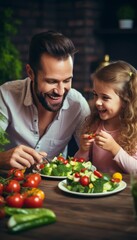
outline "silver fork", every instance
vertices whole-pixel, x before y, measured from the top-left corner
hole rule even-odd
[[[50,160],[45,156],[46,157],[42,157],[43,162],[44,161],[48,161],[46,162],[50,163]]]
[[[42,157],[43,162],[46,161],[49,163],[50,163],[50,160],[46,157],[48,156],[44,156],[40,153],[39,153]]]

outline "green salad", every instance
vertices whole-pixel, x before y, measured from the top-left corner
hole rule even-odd
[[[99,193],[112,191],[118,187],[120,183],[121,180],[119,179],[115,179],[111,176],[108,174],[103,174],[96,170],[92,171],[85,169],[85,171],[75,172],[68,175],[66,180],[67,182],[65,185],[66,188],[70,191],[84,193]]]
[[[79,172],[83,170],[84,171],[85,169],[90,170],[92,169],[92,164],[89,160],[87,163],[84,159],[85,158],[78,158],[70,157],[67,159],[65,159],[61,154],[57,157],[53,157],[55,158],[49,163],[43,164],[40,168],[40,173],[47,176],[62,176],[66,177],[72,173]]]

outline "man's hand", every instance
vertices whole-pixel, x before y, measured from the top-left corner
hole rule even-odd
[[[9,167],[21,169],[28,168],[30,168],[32,165],[40,163],[42,160],[42,155],[45,156],[48,154],[42,152],[40,155],[35,149],[28,147],[24,145],[19,145],[21,146],[18,146],[5,152],[1,152],[0,155],[0,166],[9,168]]]

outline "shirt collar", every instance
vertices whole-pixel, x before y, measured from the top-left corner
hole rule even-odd
[[[33,99],[31,89],[31,80],[28,76],[27,80],[26,93],[24,100],[24,104],[25,106],[29,106],[33,104]]]

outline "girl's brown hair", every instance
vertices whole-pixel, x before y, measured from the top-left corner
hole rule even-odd
[[[134,154],[136,152],[137,148],[137,72],[135,68],[127,62],[119,60],[120,61],[112,62],[107,66],[97,69],[95,73],[94,72],[92,76],[93,82],[95,78],[102,82],[107,83],[113,84],[114,88],[114,90],[119,97],[121,98],[124,103],[125,108],[121,112],[120,118],[121,122],[121,126],[119,135],[120,137],[118,141],[121,146],[126,151],[130,154]],[[87,133],[93,131],[97,129],[93,129],[93,125],[97,127],[99,123],[100,119],[96,108],[93,103],[93,106],[91,106],[91,115],[86,121],[83,130]]]

